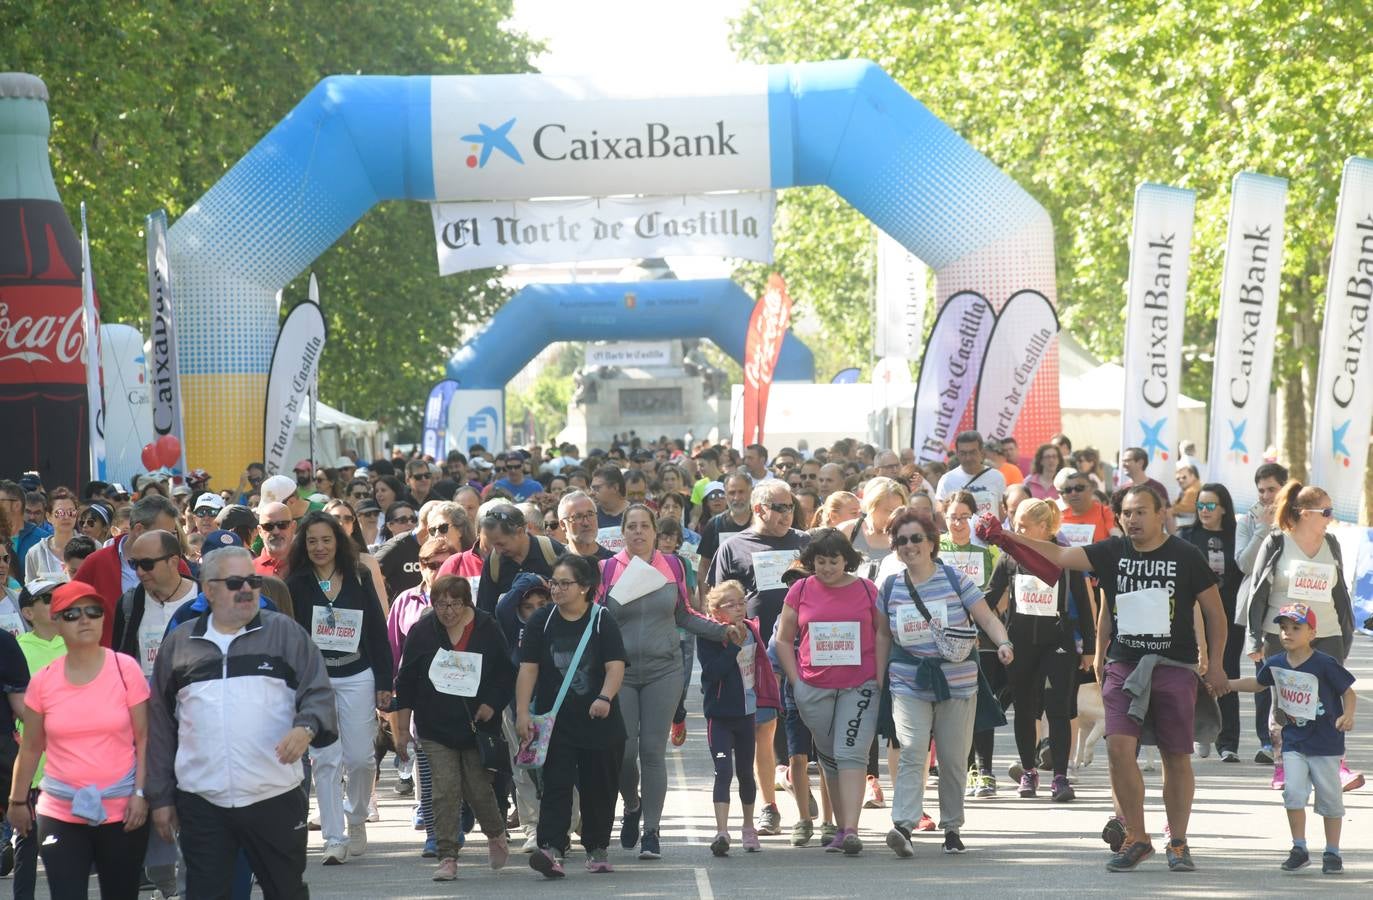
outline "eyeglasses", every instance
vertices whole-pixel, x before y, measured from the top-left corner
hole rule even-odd
[[[948,520],[952,522],[969,522],[972,518],[972,514],[966,514],[964,515],[952,515],[948,517]]]
[[[1083,492],[1089,490],[1089,485],[1083,484],[1078,484],[1076,485],[1067,485],[1059,492],[1062,494],[1074,494]]]
[[[348,515],[336,515],[335,517],[338,522],[346,528],[350,527],[355,523],[356,519],[354,516]]]
[[[269,532],[275,530],[286,531],[293,523],[292,519],[283,521],[267,521],[261,522],[259,527],[263,530]]]
[[[1326,507],[1324,508],[1304,508],[1299,511],[1303,513],[1318,513],[1324,518],[1333,518],[1333,507]]]
[[[207,581],[214,582],[222,582],[230,591],[240,591],[245,585],[255,590],[259,589],[263,583],[263,576],[255,574],[246,576],[233,576],[222,578],[217,578],[207,579]]]
[[[396,524],[411,525],[415,524],[417,520],[415,516],[397,516],[387,520],[389,524]]]
[[[922,533],[917,533],[910,535],[901,535],[893,538],[891,544],[893,549],[898,549],[907,544],[918,545],[924,543],[928,537]]]
[[[57,614],[64,622],[76,622],[83,617],[93,620],[98,620],[104,617],[105,611],[101,605],[90,605],[82,607],[70,607]]]
[[[1216,502],[1196,502],[1196,508],[1200,511],[1212,512],[1218,509],[1220,503]]]
[[[794,509],[794,503],[779,503],[771,503],[763,505],[768,509],[777,513],[791,513]]]
[[[429,537],[434,537],[440,535],[446,535],[450,529],[450,523],[444,522],[438,525],[429,527],[428,530]]]
[[[574,580],[562,579],[551,579],[548,583],[550,588],[560,590],[564,590],[571,589],[578,586],[578,582]]]
[[[459,609],[467,605],[460,601],[438,601],[436,600],[431,602],[431,606],[437,611],[449,611]]]
[[[169,554],[151,558],[130,558],[126,561],[133,567],[148,572],[152,571],[158,563],[174,557],[177,554]]]
[[[430,473],[416,473],[409,476],[411,480],[431,480],[432,476]]]
[[[565,521],[575,522],[580,521],[586,521],[594,519],[596,515],[594,511],[586,511],[588,512],[574,513],[569,514],[565,517]]]

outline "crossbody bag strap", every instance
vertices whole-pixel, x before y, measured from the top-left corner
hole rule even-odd
[[[602,607],[592,604],[591,609],[591,617],[584,631],[577,648],[572,658],[554,703],[549,712],[555,718],[565,698],[584,652],[597,625],[597,620]],[[556,609],[553,614],[557,614]]]
[[[903,574],[908,591],[914,603],[926,622],[930,623],[932,619],[931,615],[915,588],[909,576],[909,570],[905,570]]]

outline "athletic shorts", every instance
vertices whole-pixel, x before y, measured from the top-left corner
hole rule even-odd
[[[1186,667],[1157,665],[1153,673],[1149,708],[1145,717],[1152,727],[1157,747],[1165,753],[1193,753],[1195,708],[1198,685],[1196,672]],[[1139,739],[1143,733],[1142,724],[1133,720],[1127,713],[1133,698],[1123,690],[1123,685],[1137,666],[1134,662],[1110,661],[1106,665],[1102,696],[1105,713],[1105,736],[1126,735]]]
[[[756,709],[755,718],[755,726],[764,725],[774,721],[778,718],[778,710],[768,707],[760,707]]]

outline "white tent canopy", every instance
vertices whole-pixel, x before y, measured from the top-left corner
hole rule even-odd
[[[317,402],[316,407],[314,445],[314,461],[326,467],[331,466],[344,450],[356,450],[359,459],[364,461],[377,458],[382,448],[383,438],[379,423],[355,418],[322,402]],[[286,456],[287,464],[293,467],[297,461],[310,458],[310,430],[308,404],[306,404],[297,421],[290,448]]]

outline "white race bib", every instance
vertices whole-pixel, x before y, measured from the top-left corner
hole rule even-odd
[[[930,625],[913,603],[896,606],[897,632],[897,642],[906,647],[914,646],[922,642],[930,629]],[[947,605],[944,600],[925,602],[932,621],[938,621],[941,627],[947,627]]]
[[[983,553],[979,551],[969,551],[967,552],[949,552],[940,554],[940,558],[947,561],[950,566],[966,575],[976,586],[983,587],[985,579],[985,558]]]
[[[1273,666],[1270,670],[1274,678],[1274,687],[1279,708],[1293,720],[1304,723],[1317,718],[1319,701],[1318,690],[1318,680],[1317,675]]]
[[[809,664],[816,667],[823,666],[855,666],[861,664],[861,647],[860,622],[811,622],[808,626],[809,650]]]
[[[324,606],[314,606],[312,612],[312,639],[320,650],[337,651],[347,653],[357,653],[363,620],[363,611],[336,608],[332,610],[333,625],[329,625],[330,609]]]
[[[1213,574],[1219,577],[1223,577],[1226,570],[1226,559],[1223,551],[1217,550],[1208,550],[1208,565]]]
[[[614,553],[624,550],[625,544],[621,526],[607,526],[598,529],[597,536],[597,543]]]
[[[1095,525],[1088,523],[1063,523],[1060,528],[1060,532],[1070,546],[1083,546],[1093,542],[1095,534]]]
[[[166,630],[154,627],[141,626],[138,633],[139,659],[144,676],[152,676],[157,653]]]
[[[755,687],[755,661],[757,644],[752,641],[741,647],[736,658],[745,690],[752,691]]]
[[[0,628],[16,637],[21,635],[25,632],[24,621],[18,613],[7,611],[0,612]]]
[[[1335,581],[1335,569],[1333,565],[1319,562],[1293,561],[1287,565],[1288,586],[1287,595],[1289,599],[1306,603],[1320,602],[1327,603],[1331,601],[1333,588]]]
[[[799,550],[756,551],[752,556],[752,564],[754,571],[755,587],[758,592],[777,589],[785,587],[781,577],[799,555]]]
[[[473,605],[475,606],[477,596],[480,583],[480,574],[472,576],[464,576],[469,583]]]
[[[1056,617],[1058,613],[1057,588],[1049,585],[1032,575],[1022,573],[1015,575],[1016,612],[1022,615],[1048,617]]]
[[[428,674],[431,683],[439,693],[469,698],[475,697],[481,680],[483,657],[478,653],[438,649],[434,656]]]
[[[1118,594],[1116,598],[1117,630],[1124,635],[1171,635],[1170,596],[1166,588],[1144,588],[1135,591]]]

